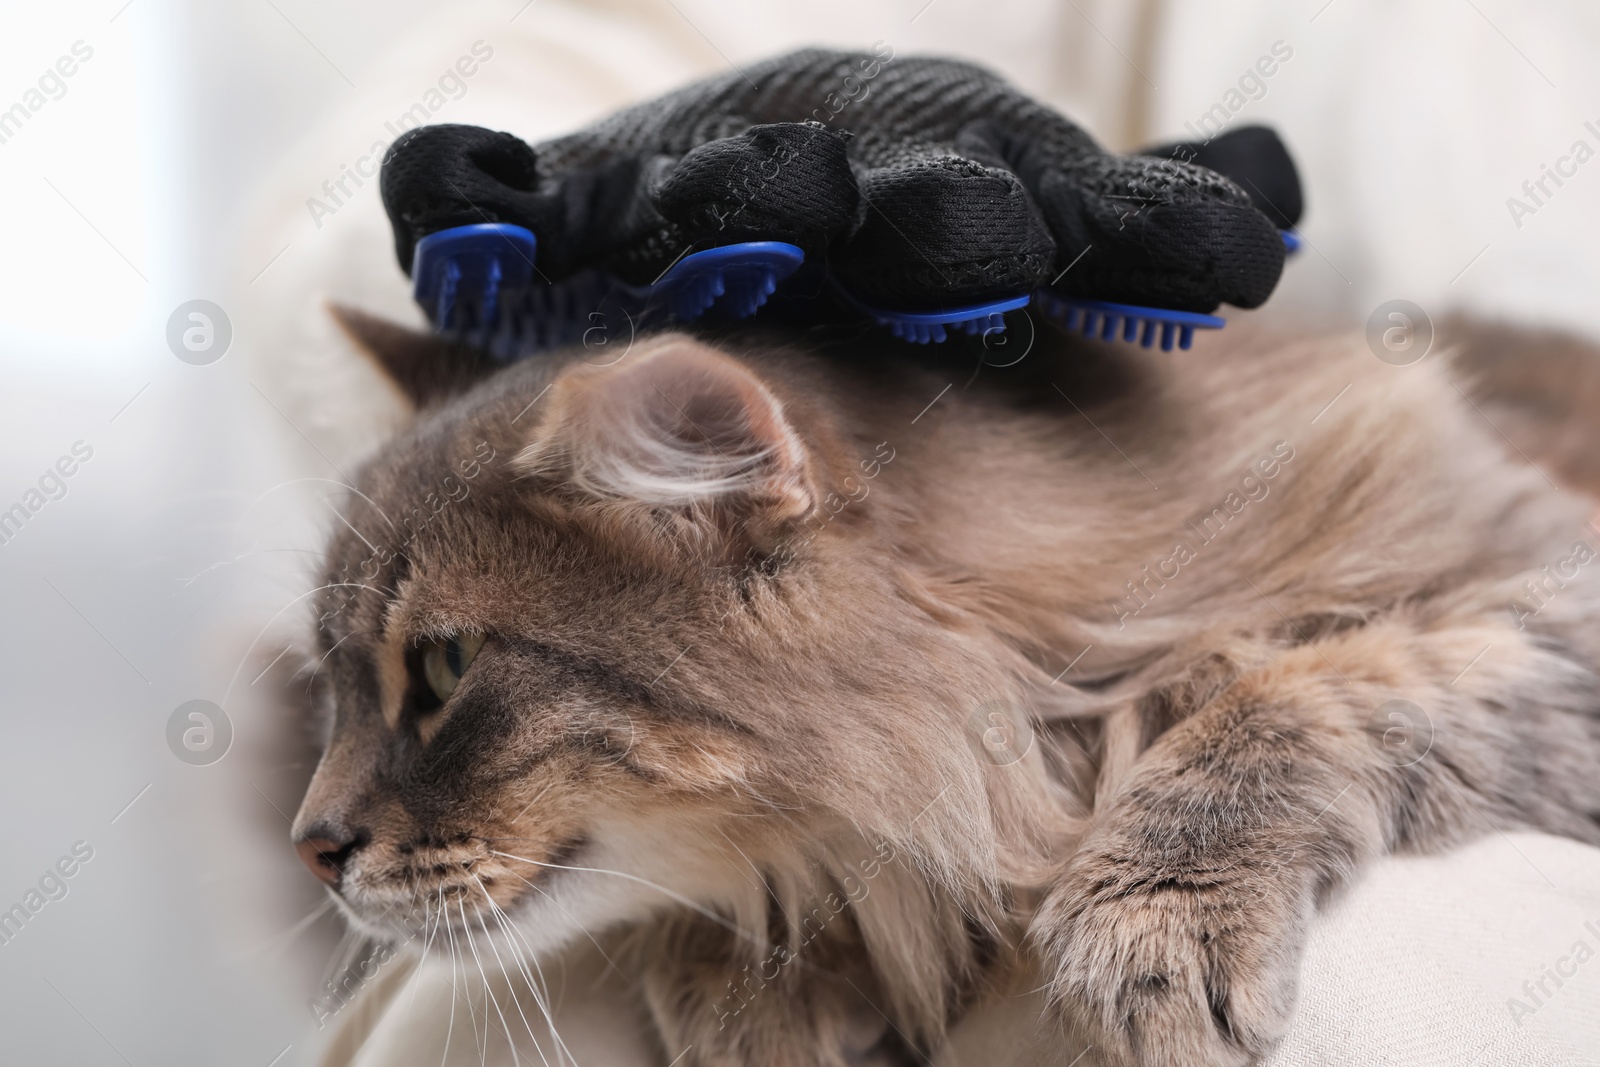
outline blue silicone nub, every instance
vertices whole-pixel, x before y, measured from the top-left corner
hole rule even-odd
[[[1041,292],[1037,295],[1042,310],[1069,330],[1077,329],[1090,338],[1136,342],[1148,349],[1158,342],[1163,351],[1171,351],[1174,346],[1186,351],[1192,347],[1194,331],[1198,329],[1221,329],[1227,320],[1212,315],[1066,297]]]
[[[413,295],[439,333],[486,349],[503,362],[583,339],[599,320],[619,311],[637,326],[663,321],[689,322],[713,309],[737,319],[752,316],[804,261],[804,251],[790,243],[771,241],[743,242],[685,255],[650,286],[632,286],[592,270],[579,272],[557,284],[536,277],[537,237],[526,228],[506,223],[484,223],[451,228],[418,240],[413,259]],[[872,307],[854,298],[835,282],[833,288],[850,304],[907,343],[943,343],[954,329],[978,335],[1005,330],[1004,315],[1036,300],[1044,313],[1091,338],[1189,350],[1196,330],[1223,328],[1225,319],[1211,315],[1061,296],[1043,291],[937,311],[901,312]],[[1282,230],[1286,252],[1297,253],[1303,241],[1292,230]]]
[[[678,321],[692,321],[715,305],[735,318],[747,318],[764,305],[779,283],[795,271],[804,260],[804,252],[796,246],[784,242],[765,241],[741,243],[709,249],[688,255],[670,267],[652,287],[654,292],[665,294],[673,317]]]
[[[484,348],[503,362],[562,345],[576,343],[614,314],[641,325],[663,320],[689,322],[714,308],[737,319],[754,314],[805,258],[801,248],[782,242],[748,242],[701,251],[681,258],[650,286],[632,286],[593,270],[581,271],[553,285],[536,274],[537,237],[528,229],[504,222],[451,227],[418,240],[413,257],[413,295],[438,333]]]
[[[959,329],[969,334],[983,334],[1005,331],[1004,313],[1025,308],[1030,298],[1026,295],[931,312],[899,312],[870,307],[836,286],[836,290],[851,304],[902,340],[915,344],[941,343],[947,339],[949,330]]]
[[[462,226],[422,237],[415,246],[412,269],[413,295],[439,333],[487,346],[498,332],[507,297],[531,289],[537,246],[536,236],[523,227],[492,223]]]
[[[1087,337],[1138,343],[1148,349],[1158,342],[1163,351],[1171,351],[1175,345],[1180,351],[1192,348],[1194,332],[1199,329],[1221,329],[1227,320],[1213,315],[1058,296],[1047,292],[1039,292],[1038,297],[1042,310],[1062,323],[1068,330],[1080,329]],[[1295,231],[1285,229],[1279,231],[1288,256],[1301,250],[1303,241]]]

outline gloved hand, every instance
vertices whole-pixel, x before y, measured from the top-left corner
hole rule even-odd
[[[537,235],[539,273],[552,282],[592,267],[633,285],[648,284],[685,253],[743,241],[778,240],[801,246],[809,262],[824,262],[847,291],[868,305],[912,312],[1047,289],[1060,295],[1207,313],[1223,302],[1246,308],[1264,303],[1279,279],[1286,252],[1278,229],[1298,217],[1299,187],[1287,155],[1269,130],[1242,130],[1200,146],[1168,146],[1155,154],[1109,155],[1082,129],[978,66],[945,59],[898,57],[882,46],[874,54],[805,50],[701,82],[533,148],[512,135],[459,124],[421,127],[396,142],[382,168],[381,187],[402,268],[410,271],[415,242],[430,233],[471,223],[507,221]],[[1254,194],[1195,159],[1250,178]]]

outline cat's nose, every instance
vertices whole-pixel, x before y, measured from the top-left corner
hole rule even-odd
[[[331,832],[324,828],[317,833],[298,840],[295,847],[300,858],[307,868],[318,878],[330,886],[338,887],[345,867],[354,852],[365,842],[365,835],[360,833],[336,836],[331,836]]]

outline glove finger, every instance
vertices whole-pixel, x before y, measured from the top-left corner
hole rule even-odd
[[[936,310],[1027,293],[1045,281],[1057,250],[1049,230],[1018,177],[996,158],[973,158],[981,153],[959,150],[958,146],[920,143],[905,137],[869,136],[860,150],[852,143],[863,203],[859,226],[831,257],[834,271],[852,294],[872,305],[900,311]]]
[[[620,155],[553,176],[542,174],[536,151],[515,136],[474,126],[443,124],[417,128],[395,143],[383,164],[379,189],[393,229],[396,253],[402,267],[409,275],[416,241],[432,233],[467,224],[502,222],[523,226],[537,235],[539,270],[547,278],[557,281],[602,255],[613,255],[661,229],[663,223],[642,193],[648,164],[637,156]]]
[[[990,130],[983,131],[1000,145],[1040,207],[1059,246],[1053,290],[1063,295],[1187,311],[1210,312],[1223,302],[1250,309],[1266,301],[1281,275],[1286,252],[1277,226],[1253,205],[1247,193],[1221,175],[1191,164],[1142,156],[1083,155],[1063,161],[1048,151],[1048,143]]]
[[[1272,129],[1262,126],[1244,126],[1203,142],[1181,142],[1140,149],[1140,155],[1185,161],[1222,174],[1247,192],[1254,206],[1282,229],[1290,229],[1297,225],[1303,213],[1303,192],[1296,167],[1285,145]]]
[[[534,151],[515,136],[472,126],[445,124],[420,127],[406,133],[391,148],[384,159],[380,177],[380,193],[393,230],[396,252],[402,269],[410,273],[415,243],[423,237],[440,230],[473,223],[521,221],[535,209],[537,169]]]
[[[847,158],[843,139],[815,122],[759,124],[736,136],[709,141],[690,150],[658,180],[652,198],[658,212],[688,245],[701,248],[746,241],[783,241],[800,246],[810,258],[819,256],[857,217],[859,194]]]

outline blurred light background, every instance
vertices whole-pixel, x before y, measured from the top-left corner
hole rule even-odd
[[[462,55],[486,41],[495,54],[436,120],[490,124],[537,139],[693,77],[806,43],[968,54],[1073,114],[1112,148],[1183,136],[1279,41],[1293,52],[1270,79],[1248,85],[1229,121],[1274,123],[1300,160],[1308,192],[1307,249],[1265,313],[1357,329],[1380,301],[1407,297],[1435,314],[1457,307],[1594,333],[1600,162],[1587,163],[1520,219],[1507,203],[1581,139],[1600,150],[1600,98],[1594,69],[1600,14],[1587,0],[1517,6],[1509,0],[899,0],[778,4],[767,0],[488,0],[468,5],[402,0],[101,0],[5,6],[0,12],[0,133],[0,203],[7,204],[5,255],[0,257],[0,511],[22,502],[29,517],[0,547],[5,744],[0,744],[0,910],[20,902],[78,841],[94,853],[0,950],[0,1061],[22,1064],[312,1064],[321,1039],[311,1010],[339,931],[285,843],[307,767],[270,666],[297,623],[343,478],[394,414],[392,400],[337,346],[315,304],[326,293],[409,315],[372,181],[329,217],[307,207]],[[168,718],[195,698],[220,704],[233,725],[231,748],[209,766],[182,762],[168,745]],[[179,359],[167,339],[173,310],[197,298],[220,305],[232,329],[228,351],[200,365]],[[39,480],[80,441],[93,455],[60,483]]]

